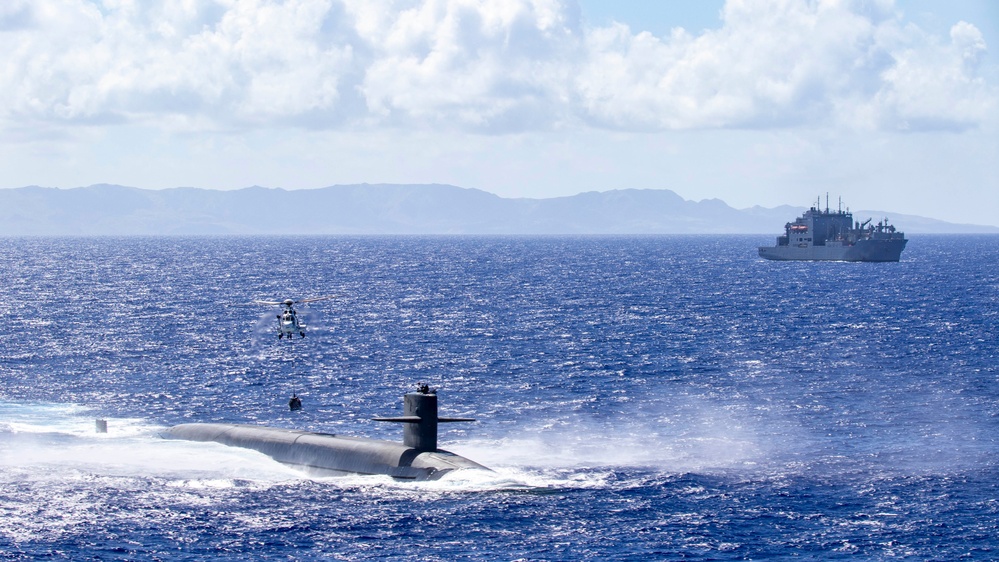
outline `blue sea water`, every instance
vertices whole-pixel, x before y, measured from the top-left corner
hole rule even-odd
[[[754,255],[769,236],[682,237],[514,237],[0,238],[0,447],[0,559],[185,560],[219,559],[380,560],[896,560],[999,559],[999,337],[999,238],[992,236],[913,236],[899,264],[768,262]],[[397,482],[380,476],[310,478],[251,450],[160,439],[159,431],[176,423],[217,421],[251,423],[399,439],[399,426],[368,421],[374,415],[399,415],[401,395],[423,381],[439,389],[442,415],[477,417],[478,423],[445,425],[440,446],[491,467],[495,473],[454,473],[436,483]],[[273,310],[251,301],[329,295],[337,298],[307,305],[308,337],[278,341]],[[304,411],[289,412],[286,400],[294,391],[304,398]],[[96,418],[108,419],[108,434],[95,432]]]

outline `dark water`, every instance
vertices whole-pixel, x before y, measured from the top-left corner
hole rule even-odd
[[[719,237],[523,238],[165,238],[0,240],[0,411],[0,559],[198,560],[203,559],[629,560],[862,559],[999,559],[999,371],[999,238],[992,236],[914,236],[899,264],[767,263],[754,254],[770,237]],[[252,451],[158,439],[160,428],[189,421],[248,422],[398,439],[399,426],[367,421],[374,415],[398,415],[401,395],[422,381],[440,389],[442,415],[478,417],[478,424],[449,424],[440,445],[496,469],[496,474],[457,474],[435,483],[404,483],[381,477],[311,479]],[[327,295],[339,297],[308,306],[309,336],[291,343],[276,340],[273,309],[248,304],[254,300]],[[292,414],[285,404],[292,391],[304,397],[305,410]],[[109,434],[95,434],[94,418],[108,418]]]

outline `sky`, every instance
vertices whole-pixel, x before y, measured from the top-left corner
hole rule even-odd
[[[185,186],[231,190],[254,185],[295,190],[354,183],[445,183],[511,197],[549,198],[616,189],[670,189],[689,200],[720,199],[733,207],[807,205],[828,194],[848,207],[918,215],[954,222],[999,225],[999,3],[991,0],[701,0],[696,2],[559,0],[5,0],[0,3],[0,189],[34,185],[68,188],[104,182],[153,189]]]

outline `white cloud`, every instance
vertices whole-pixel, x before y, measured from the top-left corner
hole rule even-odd
[[[453,124],[473,129],[498,130],[545,128],[567,107],[569,73],[580,29],[559,3],[553,0],[514,1],[502,0],[465,0],[445,1],[431,0],[396,12],[398,16],[377,26],[365,26],[365,38],[373,47],[374,55],[360,87],[373,115],[394,122],[419,121],[437,126]],[[392,13],[385,5],[363,1],[355,10],[360,21],[374,21],[379,14]]]
[[[678,28],[669,38],[657,38],[645,33],[634,34],[624,26],[593,30],[588,36],[588,54],[577,82],[586,116],[603,126],[640,129],[765,128],[793,125],[832,125],[845,123],[859,128],[906,128],[910,121],[961,128],[984,122],[995,110],[996,90],[976,74],[985,46],[978,29],[963,22],[954,27],[951,45],[939,45],[934,38],[899,20],[886,6],[866,5],[863,12],[847,2],[825,1],[821,2],[730,0],[723,11],[724,26],[695,37]]]
[[[7,53],[2,88],[14,92],[1,106],[6,118],[69,123],[103,121],[162,122],[182,120],[205,123],[207,118],[220,127],[249,123],[272,124],[317,110],[334,112],[340,98],[341,78],[352,70],[352,48],[347,35],[325,30],[330,2],[304,0],[283,2],[231,2],[215,5],[186,1],[136,4],[106,1],[99,4],[69,0],[51,0],[30,4],[30,24],[1,34],[0,39]]]
[[[573,3],[556,0],[244,0],[131,2],[127,1],[41,0],[5,3],[0,10],[0,119],[8,130],[97,124],[136,123],[160,128],[217,129],[296,126],[328,129],[390,126],[492,132],[527,131],[579,126],[627,130],[844,126],[856,129],[908,130],[973,128],[996,119],[996,85],[986,82],[987,45],[971,23],[957,22],[948,39],[932,36],[905,22],[889,2],[729,0],[723,12],[723,26],[696,36],[677,28],[669,37],[656,37],[621,25],[584,29]]]
[[[991,88],[976,72],[986,52],[986,45],[979,30],[964,21],[952,26],[949,44],[939,44],[933,39],[912,31],[922,41],[910,41],[894,52],[894,64],[882,74],[883,86],[873,100],[883,109],[882,116],[885,126],[902,129],[961,129],[975,126],[987,118],[996,108],[995,88]]]

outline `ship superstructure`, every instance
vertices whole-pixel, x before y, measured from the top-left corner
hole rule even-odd
[[[814,260],[880,262],[898,261],[907,241],[903,232],[898,231],[886,218],[873,225],[871,218],[862,223],[854,221],[852,213],[840,209],[830,211],[827,198],[826,209],[820,210],[818,203],[792,222],[785,224],[785,233],[777,237],[776,246],[759,247],[759,256],[773,260]]]

